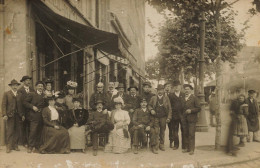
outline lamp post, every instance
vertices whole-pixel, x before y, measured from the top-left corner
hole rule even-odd
[[[199,68],[199,82],[200,88],[198,96],[200,100],[201,110],[199,114],[198,123],[197,121],[196,127],[196,131],[199,132],[208,132],[208,127],[206,117],[205,109],[206,101],[205,103],[204,85],[204,67],[205,61],[204,56],[205,38],[205,24],[206,18],[205,20],[205,15],[204,11],[201,12],[200,29],[200,49]]]

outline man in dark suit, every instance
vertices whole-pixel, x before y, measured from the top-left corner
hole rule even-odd
[[[165,95],[164,90],[164,86],[160,84],[159,84],[157,88],[157,95],[152,97],[148,105],[148,107],[149,111],[150,109],[152,116],[153,114],[157,121],[158,119],[160,134],[159,132],[159,137],[160,141],[159,148],[160,150],[165,151],[164,142],[165,140],[165,136],[166,124],[170,122],[172,118],[172,111],[170,101],[167,95]]]
[[[3,99],[2,102],[2,115],[4,120],[7,120],[7,134],[6,132],[7,138],[6,153],[10,153],[12,149],[15,149],[17,151],[19,151],[18,145],[19,133],[19,127],[21,120],[24,120],[24,116],[21,115],[23,114],[18,114],[18,105],[17,105],[19,93],[17,91],[20,84],[15,80],[13,79],[10,84],[8,84],[11,88],[11,90],[4,93]]]
[[[89,105],[94,112],[96,109],[96,104],[97,100],[102,100],[104,104],[103,110],[104,109],[105,111],[109,110],[108,107],[108,103],[110,102],[108,97],[106,93],[104,91],[104,84],[100,82],[97,85],[97,91],[91,95],[89,103]]]
[[[23,105],[27,108],[29,109],[29,114],[30,128],[28,148],[28,153],[31,153],[34,147],[37,151],[42,143],[40,143],[42,131],[42,110],[46,105],[45,103],[43,90],[44,88],[44,84],[42,81],[38,81],[35,86],[36,87],[36,91],[34,92],[29,93],[29,94],[25,99],[23,102]]]
[[[194,154],[195,146],[195,135],[197,118],[197,114],[200,110],[200,107],[198,99],[192,94],[191,95],[191,90],[192,92],[193,88],[192,86],[188,84],[184,84],[184,90],[185,94],[184,105],[182,116],[182,120],[184,135],[184,142],[185,146],[183,150],[183,153],[189,152],[190,156]]]
[[[152,97],[156,95],[152,93],[151,92],[151,87],[152,87],[150,82],[148,81],[146,82],[144,82],[143,85],[143,92],[142,97],[146,98],[147,102],[149,102]]]
[[[19,95],[18,107],[21,112],[25,117],[25,118],[24,122],[21,122],[20,131],[20,141],[22,144],[22,145],[26,146],[28,145],[29,131],[29,109],[28,109],[24,106],[22,102],[23,102],[29,93],[34,92],[34,89],[30,86],[31,84],[31,77],[27,76],[23,76],[21,80],[19,81],[23,83],[23,86],[17,90],[20,96]]]
[[[259,124],[259,118],[258,120],[259,112],[259,108],[257,100],[255,98],[256,91],[254,90],[249,90],[248,93],[248,97],[246,101],[246,102],[248,105],[248,113],[249,113],[247,117],[247,122],[249,134],[247,138],[248,143],[249,142],[252,141],[252,140],[256,142],[260,142],[260,140],[258,136]]]
[[[183,110],[183,105],[185,94],[182,92],[181,91],[182,86],[180,82],[181,81],[174,81],[173,84],[173,93],[171,93],[169,94],[169,98],[171,103],[172,111],[172,119],[168,125],[169,129],[169,133],[170,147],[172,147],[172,144],[174,140],[174,145],[173,150],[177,150],[179,147],[179,134],[178,136],[179,130],[179,126],[181,126],[182,144],[182,149],[184,149],[183,125],[181,122],[181,117]]]

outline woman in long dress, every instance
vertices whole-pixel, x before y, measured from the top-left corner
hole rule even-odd
[[[122,107],[124,103],[122,98],[120,97],[118,97],[114,99],[115,106],[115,110],[112,111],[111,116],[111,121],[114,125],[114,129],[110,132],[109,137],[109,141],[105,148],[105,152],[122,153],[123,153],[127,152],[130,147],[131,138],[130,137],[128,130],[128,126],[130,122],[130,118],[128,112],[124,110],[122,110]]]
[[[40,148],[40,153],[44,154],[47,153],[59,153],[61,154],[70,153],[70,141],[68,132],[64,127],[60,126],[59,119],[59,115],[55,107],[55,99],[53,95],[52,97],[48,97],[47,100],[49,106],[44,108],[42,112],[43,122],[44,122],[44,126],[42,134],[42,140],[43,144]]]
[[[70,138],[70,146],[72,150],[77,150],[81,149],[83,153],[84,152],[85,152],[86,139],[85,132],[85,125],[87,122],[89,115],[88,111],[85,109],[81,107],[81,100],[78,98],[73,98],[74,109],[73,107],[73,109],[69,111],[68,118],[69,118],[68,125],[69,129],[68,130]]]

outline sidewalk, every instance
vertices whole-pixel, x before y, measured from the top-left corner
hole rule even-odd
[[[169,167],[169,168],[186,167],[185,165],[188,165],[196,167],[202,167],[207,165],[223,167],[225,165],[232,164],[238,162],[243,162],[260,158],[260,143],[252,142],[246,144],[246,147],[241,148],[238,152],[238,156],[236,157],[226,155],[223,148],[219,151],[214,151],[215,128],[210,128],[208,132],[196,132],[196,146],[195,153],[192,157],[188,153],[183,154],[179,148],[176,152],[169,147],[169,142],[167,139],[165,146],[167,151],[159,151],[159,154],[155,155],[149,149],[141,150],[137,155],[132,153],[131,151],[125,154],[116,154],[104,153],[102,148],[100,148],[96,157],[92,156],[92,150],[91,148],[87,150],[86,154],[81,153],[61,154],[28,154],[25,148],[20,147],[21,151],[17,152],[13,151],[9,154],[5,154],[5,147],[0,147],[0,168],[86,168],[97,168],[101,167],[112,168],[132,168]],[[168,137],[168,129],[167,132],[166,137]]]

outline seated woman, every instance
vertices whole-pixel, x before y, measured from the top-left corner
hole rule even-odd
[[[89,115],[88,111],[87,110],[82,108],[81,105],[81,100],[78,98],[73,98],[73,105],[74,105],[73,109],[69,111],[68,116],[68,130],[70,138],[70,147],[72,150],[76,150],[81,149],[84,154],[85,151],[85,145],[86,141],[85,130],[85,125],[87,122]]]
[[[59,119],[59,115],[55,107],[55,98],[53,95],[52,97],[48,97],[47,100],[49,106],[44,108],[42,112],[42,114],[44,125],[42,133],[42,140],[43,144],[40,148],[40,153],[44,154],[47,153],[58,153],[62,154],[67,153],[65,154],[70,153],[70,142],[69,135],[67,130],[61,126],[58,120]]]
[[[68,107],[65,103],[65,94],[62,93],[62,92],[58,92],[60,93],[56,93],[58,94],[54,96],[56,96],[56,101],[55,106],[59,114],[59,119],[61,126],[65,127],[64,128],[68,129]]]
[[[102,133],[107,134],[112,130],[113,130],[114,126],[109,119],[109,115],[107,111],[103,110],[103,104],[104,104],[103,100],[97,100],[97,102],[95,102],[96,108],[97,110],[92,112],[91,114],[88,122],[90,126],[92,136],[93,150],[93,155],[95,156],[97,155],[98,145],[98,134]]]
[[[114,129],[110,132],[109,137],[109,141],[105,148],[105,152],[122,153],[123,153],[127,152],[130,147],[131,138],[130,138],[128,130],[128,126],[130,122],[130,118],[128,112],[124,110],[122,110],[122,107],[124,103],[123,99],[120,97],[118,97],[114,99],[115,107],[116,109],[112,111],[111,116],[111,121],[114,125]]]

